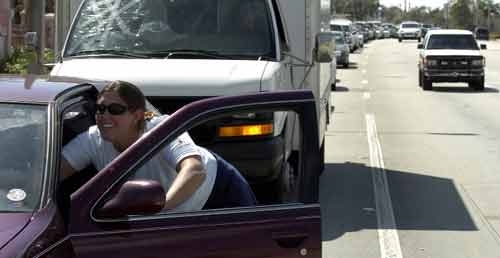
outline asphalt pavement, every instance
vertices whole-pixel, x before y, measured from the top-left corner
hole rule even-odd
[[[404,41],[400,44],[394,39],[385,39],[371,42],[351,56],[351,67],[345,70],[339,67],[337,89],[333,94],[335,108],[326,138],[326,169],[321,178],[321,201],[323,224],[323,257],[500,257],[500,129],[500,72],[500,43],[489,41],[487,50],[483,51],[486,57],[486,88],[484,92],[478,92],[468,88],[466,83],[436,83],[433,91],[423,91],[418,85],[417,60],[418,56],[417,41]]]

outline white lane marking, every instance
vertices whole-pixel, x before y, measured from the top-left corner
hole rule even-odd
[[[365,70],[364,68],[362,71],[363,74],[366,74],[367,72],[366,68]]]
[[[363,98],[366,99],[370,99],[371,98],[371,94],[368,92],[364,92],[363,94]]]
[[[361,83],[364,84],[368,84],[368,80],[362,80]]]
[[[399,238],[397,231],[392,205],[392,202],[388,186],[386,171],[385,170],[381,147],[378,137],[374,114],[366,114],[365,116],[367,129],[367,137],[369,145],[372,176],[376,206],[379,241],[381,258],[403,258]]]

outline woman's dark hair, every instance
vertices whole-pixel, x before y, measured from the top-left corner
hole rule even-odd
[[[128,107],[129,111],[135,111],[139,109],[146,111],[146,103],[145,98],[142,92],[138,87],[131,83],[123,81],[117,80],[105,86],[99,93],[97,97],[98,99],[106,92],[116,92],[124,101]],[[145,125],[145,121],[143,119],[139,124],[139,129],[143,129]]]

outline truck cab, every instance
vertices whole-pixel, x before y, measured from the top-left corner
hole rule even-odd
[[[331,106],[331,87],[335,82],[332,67],[335,61],[333,36],[321,32],[321,9],[330,10],[325,1],[245,0],[193,0],[171,1],[156,0],[142,1],[124,0],[113,5],[106,1],[83,0],[75,16],[59,59],[50,75],[105,80],[126,80],[140,87],[150,102],[163,113],[173,113],[190,102],[208,97],[311,88],[316,99],[317,119],[320,138],[317,148],[324,149],[324,136]],[[264,189],[276,189],[276,201],[288,198],[284,193],[295,194],[293,182],[298,164],[296,156],[300,147],[297,137],[298,120],[293,114],[282,112],[235,114],[232,118],[198,126],[189,132],[195,141],[224,157],[239,169],[252,184],[262,185]]]

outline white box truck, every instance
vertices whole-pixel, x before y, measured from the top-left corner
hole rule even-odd
[[[324,137],[332,104],[331,89],[336,80],[334,41],[330,33],[321,33],[328,30],[330,0],[92,0],[83,0],[74,18],[61,54],[51,72],[52,77],[59,76],[106,80],[125,80],[138,85],[149,100],[162,112],[171,113],[189,102],[207,97],[257,92],[303,89],[311,89],[316,97],[317,117],[320,132],[321,166],[324,158]],[[200,126],[190,132],[197,143],[207,147],[224,157],[239,169],[252,184],[276,192],[275,201],[282,201],[297,191],[294,186],[294,176],[298,171],[297,157],[300,153],[300,145],[295,134],[298,124],[294,114],[277,112],[237,114],[231,118]],[[317,183],[311,190],[313,201],[317,201]],[[309,175],[317,180],[318,174]]]

